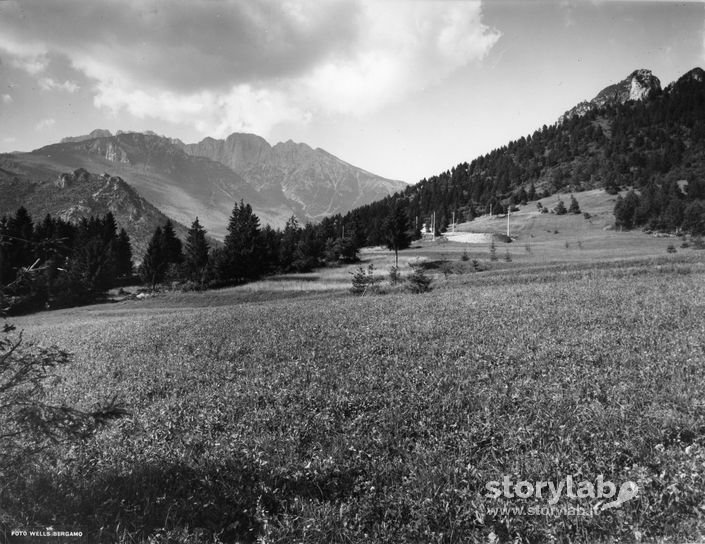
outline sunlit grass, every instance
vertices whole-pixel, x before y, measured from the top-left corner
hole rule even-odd
[[[705,274],[702,251],[586,263],[488,263],[486,272],[435,276],[433,293],[354,297],[349,292],[349,266],[206,293],[168,293],[154,299],[39,314],[17,320],[28,338],[57,343],[76,355],[52,390],[54,399],[85,407],[117,394],[134,414],[74,448],[57,450],[38,464],[20,467],[24,486],[0,491],[3,508],[21,524],[48,522],[81,527],[93,542],[179,542],[254,541],[258,536],[267,542],[486,542],[490,541],[632,542],[666,539],[677,542],[700,539],[704,533],[705,476]],[[506,474],[516,480],[557,481],[568,476],[594,481],[599,474],[616,483],[631,480],[639,484],[640,496],[619,508],[587,519],[489,514],[485,484]],[[363,254],[364,266],[372,262],[383,275],[392,255],[381,250]],[[405,260],[424,256],[423,247],[404,256]]]

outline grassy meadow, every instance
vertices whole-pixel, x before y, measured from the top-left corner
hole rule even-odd
[[[206,293],[169,293],[152,298],[50,312],[13,319],[28,341],[56,344],[74,354],[47,390],[50,400],[86,409],[116,395],[131,413],[83,441],[60,445],[22,466],[0,490],[0,519],[8,527],[59,527],[84,531],[83,542],[160,543],[250,542],[285,543],[701,542],[705,527],[705,251],[681,248],[679,240],[585,228],[583,248],[565,246],[560,230],[574,242],[585,218],[575,215],[555,229],[535,223],[510,244],[497,244],[498,261],[490,261],[487,246],[425,241],[400,254],[403,274],[408,261],[446,259],[457,265],[447,275],[435,270],[433,291],[417,295],[383,285],[381,295],[352,296],[348,268],[331,269]],[[532,515],[509,508],[546,506],[546,498],[488,498],[487,484],[506,476],[515,481],[605,480],[638,484],[638,495],[617,508],[600,511],[597,499],[561,497],[555,507],[582,506],[595,515]],[[394,260],[386,250],[365,250],[363,266],[373,263],[381,278]],[[469,271],[471,260],[480,261],[482,272]],[[668,243],[677,243],[677,253],[666,253]],[[597,231],[606,241],[598,248]]]

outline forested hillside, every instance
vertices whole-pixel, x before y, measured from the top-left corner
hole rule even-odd
[[[510,205],[553,193],[602,188],[614,193],[622,186],[636,188],[618,221],[626,227],[644,226],[665,230],[704,230],[705,168],[705,71],[696,67],[676,82],[642,100],[599,106],[551,126],[544,126],[529,136],[523,137],[470,162],[465,162],[380,201],[357,209],[338,219],[344,225],[363,225],[366,242],[374,244],[383,243],[382,223],[397,200],[405,201],[411,222],[428,223],[432,213],[436,212],[436,229],[441,230],[448,225],[455,213],[456,221],[471,220],[476,214],[501,213]]]

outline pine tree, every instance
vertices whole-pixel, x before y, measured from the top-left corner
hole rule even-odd
[[[555,214],[559,215],[563,215],[567,213],[567,210],[563,201],[559,200],[557,204],[554,208],[554,210]]]
[[[250,205],[241,201],[239,205],[235,205],[229,221],[228,232],[225,239],[222,255],[217,266],[218,279],[222,281],[239,283],[257,278],[261,274],[262,256],[261,240],[259,224],[259,218],[254,214]]]
[[[124,228],[121,228],[113,246],[113,258],[115,263],[116,273],[117,277],[128,277],[132,275],[133,271],[133,257],[130,238]]]
[[[581,212],[579,204],[577,200],[574,196],[575,195],[571,195],[571,202],[569,207],[568,212],[572,214],[580,214]]]
[[[197,217],[193,222],[187,234],[184,262],[186,274],[190,280],[195,281],[202,282],[208,261],[209,247],[206,237],[206,232],[200,224]]]
[[[161,227],[158,226],[155,231],[150,241],[141,266],[140,274],[143,281],[149,284],[153,290],[158,283],[162,282],[166,271],[167,263],[163,250],[162,239],[163,241],[163,233]]]
[[[167,263],[179,264],[183,261],[182,242],[178,238],[175,233],[172,221],[168,219],[161,231],[161,244],[163,257]]]
[[[398,201],[391,212],[385,220],[383,228],[386,246],[390,250],[395,252],[395,267],[398,267],[398,252],[409,247],[411,242],[411,238],[409,234],[409,219],[405,208],[402,203]]]

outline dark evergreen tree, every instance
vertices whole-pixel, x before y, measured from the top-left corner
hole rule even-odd
[[[618,196],[615,206],[614,211],[616,226],[625,229],[632,229],[635,225],[635,216],[637,208],[639,204],[639,196],[632,190],[627,193],[624,198]]]
[[[385,220],[383,228],[386,247],[390,250],[395,252],[395,267],[398,267],[398,252],[409,247],[411,241],[411,237],[409,231],[409,220],[406,210],[401,202],[398,202]]]
[[[163,257],[167,263],[180,264],[183,260],[183,256],[182,243],[176,235],[172,221],[169,218],[161,230],[161,242]]]
[[[130,238],[124,228],[121,228],[113,246],[113,257],[115,264],[115,269],[117,277],[130,277],[133,273],[133,257]]]
[[[162,241],[163,241],[163,233],[161,227],[157,227],[149,243],[140,268],[140,275],[143,282],[149,284],[153,290],[159,282],[160,284],[164,279],[168,262],[164,253]]]
[[[209,250],[209,245],[206,238],[206,232],[196,216],[187,234],[184,256],[184,267],[186,277],[192,281],[203,283],[205,279],[205,273],[208,262]]]
[[[572,214],[580,214],[581,212],[579,204],[577,200],[574,196],[575,195],[571,195],[571,200],[568,212]]]
[[[229,221],[228,232],[224,241],[224,247],[220,261],[217,266],[217,273],[220,281],[239,283],[257,278],[261,274],[262,266],[262,257],[259,218],[254,214],[250,205],[241,201],[239,205],[235,205]]]

